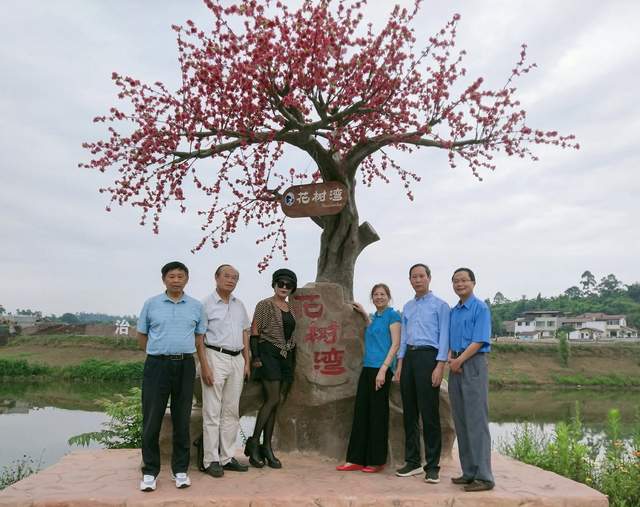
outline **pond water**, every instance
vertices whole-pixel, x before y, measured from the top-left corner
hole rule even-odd
[[[99,430],[108,417],[101,411],[97,401],[129,390],[129,385],[107,385],[65,384],[49,385],[2,382],[0,386],[0,470],[26,454],[44,467],[54,463],[67,453],[78,448],[67,443],[69,437],[85,432]],[[550,390],[497,390],[490,393],[491,435],[496,448],[502,443],[510,441],[514,432],[524,420],[535,424],[539,431],[549,434],[553,432],[555,422],[568,419],[573,413],[576,401],[580,403],[581,417],[588,434],[596,438],[603,433],[608,409],[615,408],[621,410],[623,435],[630,436],[636,408],[640,406],[640,391]],[[253,419],[248,417],[241,421],[242,429],[246,435],[252,431]]]

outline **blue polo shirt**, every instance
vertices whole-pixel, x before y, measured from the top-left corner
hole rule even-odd
[[[375,313],[370,316],[371,321],[365,332],[365,348],[363,362],[364,367],[380,368],[386,358],[392,343],[390,329],[391,324],[401,321],[401,315],[394,309],[388,306],[381,314]]]
[[[450,323],[450,332],[449,334],[451,350],[455,352],[461,352],[465,349],[473,342],[484,343],[478,352],[490,352],[491,322],[491,315],[490,310],[486,304],[472,294],[464,303],[459,303],[451,310]]]
[[[207,320],[202,303],[184,293],[179,301],[175,302],[164,293],[162,293],[149,299],[145,302],[139,317],[137,327],[138,332],[148,335],[146,353],[153,355],[195,353],[195,334],[202,334],[206,333]]]
[[[436,348],[438,352],[436,357],[437,361],[446,361],[448,357],[449,343],[449,321],[450,307],[446,302],[435,296],[431,291],[423,296],[414,298],[405,304],[402,314],[401,342],[398,354],[399,359],[403,359],[408,345],[417,346],[430,346]]]

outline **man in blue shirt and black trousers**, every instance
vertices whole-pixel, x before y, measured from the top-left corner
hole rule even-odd
[[[491,437],[489,431],[488,408],[488,367],[486,355],[490,350],[491,324],[491,314],[486,304],[474,296],[475,278],[473,271],[467,268],[459,268],[453,273],[452,282],[454,291],[459,298],[459,302],[451,311],[450,328],[449,395],[458,444],[462,475],[451,479],[454,484],[464,485],[464,490],[469,492],[491,490],[494,486],[494,479],[491,468]]]
[[[143,491],[155,491],[157,484],[157,477],[160,471],[159,435],[169,396],[171,399],[171,415],[173,427],[172,476],[177,488],[189,487],[191,483],[187,473],[190,460],[190,421],[195,373],[194,357],[196,337],[204,334],[207,326],[203,305],[197,300],[185,294],[184,289],[188,281],[188,268],[180,262],[170,262],[161,268],[162,279],[167,291],[145,301],[137,326],[139,345],[147,353],[143,371],[142,394],[143,427],[142,444],[143,477],[139,487]]]
[[[429,289],[431,278],[430,269],[424,264],[415,264],[409,271],[410,282],[415,292],[415,297],[404,305],[402,315],[401,342],[398,354],[398,363],[395,380],[399,379],[403,405],[403,415],[405,435],[405,465],[396,471],[396,476],[405,477],[425,473],[425,482],[432,483],[439,483],[439,464],[442,444],[439,408],[440,386],[449,349],[449,319],[450,309],[447,303],[434,295]],[[420,436],[418,429],[418,417],[422,418],[426,465],[421,468]]]

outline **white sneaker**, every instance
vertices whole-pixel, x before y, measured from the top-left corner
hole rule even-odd
[[[183,488],[189,487],[191,484],[190,478],[188,477],[187,473],[178,473],[174,475],[172,472],[171,477],[175,482],[176,488],[182,489]]]
[[[157,482],[156,478],[152,475],[143,475],[143,479],[140,483],[140,490],[146,492],[152,491],[156,490]]]

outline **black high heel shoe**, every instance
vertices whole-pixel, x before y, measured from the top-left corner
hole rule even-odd
[[[260,452],[262,457],[265,461],[268,466],[275,469],[279,469],[282,468],[282,464],[279,459],[275,457],[271,448],[268,448],[261,444],[260,448]]]
[[[249,457],[249,463],[253,466],[257,468],[262,468],[265,464],[262,458],[259,443],[257,439],[253,437],[249,437],[246,442],[244,453],[245,456]]]

